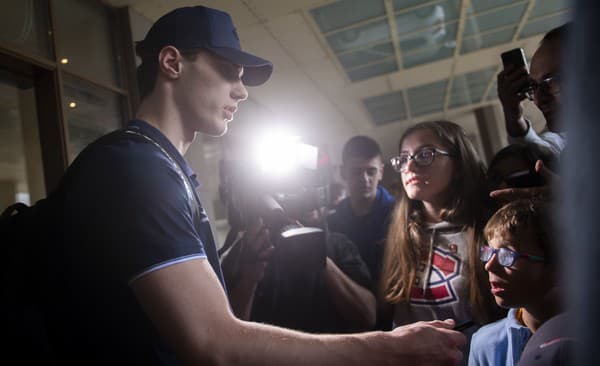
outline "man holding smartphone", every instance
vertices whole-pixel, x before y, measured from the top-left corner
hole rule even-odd
[[[526,63],[507,64],[505,60],[505,69],[498,74],[498,95],[502,104],[505,118],[505,123],[510,143],[523,142],[536,145],[541,150],[558,157],[566,145],[565,126],[560,117],[561,65],[562,47],[570,27],[568,23],[549,31],[542,40],[531,61],[531,74],[528,73]],[[543,114],[546,120],[546,129],[538,135],[531,127],[531,123],[524,117],[521,102],[528,97],[532,99],[535,104]]]

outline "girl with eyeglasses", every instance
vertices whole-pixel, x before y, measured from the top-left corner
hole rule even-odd
[[[497,318],[500,314],[491,297],[489,285],[479,258],[480,248],[483,242],[482,229],[489,215],[489,201],[486,191],[484,167],[473,146],[460,126],[450,121],[421,122],[407,130],[400,139],[400,154],[391,159],[392,167],[400,173],[402,185],[401,198],[395,209],[388,233],[382,276],[382,296],[393,308],[393,327],[399,326],[417,321],[452,318],[460,329],[469,337],[479,326]]]
[[[469,366],[486,365],[516,365],[529,338],[543,323],[561,312],[562,308],[558,283],[558,271],[554,261],[556,226],[551,216],[553,211],[550,204],[539,200],[517,200],[509,203],[498,210],[489,220],[483,232],[489,244],[480,248],[480,260],[484,263],[493,296],[499,306],[510,309],[505,318],[482,327],[472,337],[469,359]]]

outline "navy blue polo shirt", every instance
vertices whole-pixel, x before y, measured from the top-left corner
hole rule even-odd
[[[191,259],[207,258],[224,288],[223,279],[213,237],[207,217],[196,195],[197,205],[191,201],[181,176],[174,165],[161,149],[143,139],[126,137],[115,139],[102,138],[86,148],[70,167],[61,185],[64,201],[62,218],[63,222],[64,240],[55,254],[58,271],[56,286],[60,299],[54,309],[66,332],[63,352],[72,357],[83,356],[86,364],[123,364],[174,365],[178,364],[169,348],[160,338],[138,303],[130,287],[132,282],[150,272]],[[182,169],[196,188],[198,184],[195,175],[179,152],[159,130],[140,120],[133,120],[127,128],[142,133],[158,143]]]

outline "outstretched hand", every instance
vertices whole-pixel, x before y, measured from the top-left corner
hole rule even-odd
[[[455,365],[462,360],[463,356],[461,348],[465,346],[467,339],[462,333],[452,330],[455,325],[454,320],[448,319],[443,321],[439,320],[426,322],[419,322],[396,328],[391,333],[402,340],[398,347],[398,351],[404,353],[406,364],[425,365]]]
[[[491,191],[489,196],[501,203],[507,203],[514,200],[521,199],[543,198],[550,199],[553,195],[553,191],[560,181],[559,176],[548,169],[541,160],[536,161],[535,169],[536,173],[541,175],[545,179],[545,183],[543,186],[522,188],[508,188]]]

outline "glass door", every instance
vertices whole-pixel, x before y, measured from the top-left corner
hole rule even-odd
[[[42,158],[39,133],[34,83],[29,77],[13,73],[0,69],[0,210],[13,203],[18,201],[30,204],[46,196]]]

